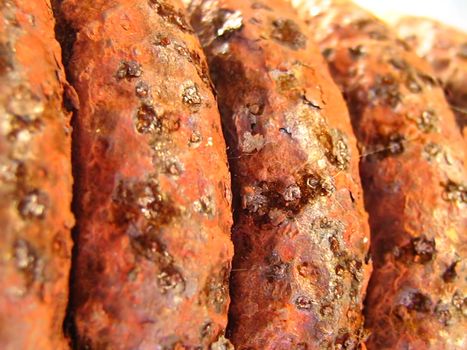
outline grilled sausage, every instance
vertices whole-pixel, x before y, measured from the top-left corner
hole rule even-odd
[[[375,269],[370,281],[366,303],[367,324],[372,334],[367,344],[369,349],[462,349],[466,346],[467,279],[466,251],[467,203],[465,157],[463,141],[442,91],[428,64],[414,54],[381,22],[349,1],[295,1],[299,12],[308,22],[310,28],[328,60],[333,75],[343,91],[350,107],[353,126],[364,155],[360,168],[372,235],[371,251]]]
[[[460,126],[465,138],[467,138],[467,34],[457,29],[428,18],[414,17],[404,17],[399,20],[396,25],[397,34],[410,45],[411,48],[415,50],[418,55],[424,58],[431,64],[432,68],[437,76],[442,81],[446,96],[457,118],[458,125]]]
[[[332,81],[319,51],[309,39],[303,25],[286,2],[277,0],[268,2],[223,0],[215,1],[192,1],[189,7],[193,25],[205,49],[218,95],[225,136],[229,145],[235,200],[233,237],[236,252],[231,280],[232,303],[229,322],[229,334],[236,349],[322,349],[342,347],[356,348],[363,335],[362,302],[370,268],[366,260],[369,233],[358,172],[358,157],[355,140],[344,101],[337,87]]]
[[[78,245],[73,285],[74,291],[71,309],[74,316],[78,348],[109,349],[181,349],[207,348],[222,335],[227,322],[228,294],[228,278],[233,250],[230,239],[231,215],[231,195],[225,145],[222,136],[219,115],[204,57],[179,1],[147,0],[86,1],[80,0],[64,0],[61,6],[62,14],[76,35],[68,67],[72,82],[80,99],[75,126],[78,146],[75,157],[78,175],[77,188]]]
[[[71,228],[75,222],[71,213],[72,182],[71,165],[71,130],[69,126],[70,114],[63,106],[63,94],[66,84],[61,59],[60,47],[54,36],[54,21],[49,1],[4,0],[0,6],[0,226],[0,348],[5,350],[30,349],[68,349],[62,330],[68,295],[68,280],[71,251]]]

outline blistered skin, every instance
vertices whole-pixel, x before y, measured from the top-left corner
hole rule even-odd
[[[63,108],[63,95],[65,84],[60,48],[54,37],[54,21],[49,1],[38,1],[6,0],[0,2],[0,221],[0,348],[5,350],[42,349],[67,349],[68,345],[63,335],[62,328],[68,296],[68,280],[71,250],[71,237],[70,230],[74,223],[70,208],[72,194],[70,113]]]
[[[236,349],[276,350],[295,349],[332,349],[344,346],[348,349],[356,349],[365,333],[363,329],[362,303],[370,269],[367,259],[369,236],[358,173],[358,155],[349,117],[342,96],[330,77],[323,59],[289,5],[282,1],[265,2],[224,0],[220,1],[193,1],[190,8],[192,23],[205,49],[218,95],[225,135],[228,141],[235,199],[233,238],[236,251],[231,280],[231,305],[228,335]]]
[[[78,224],[76,265],[74,269],[72,312],[75,321],[77,348],[99,349],[205,349],[222,337],[227,321],[228,297],[228,278],[233,250],[230,239],[231,215],[231,196],[225,144],[222,137],[219,114],[211,88],[205,59],[178,1],[135,0],[103,1],[64,0],[61,6],[62,13],[76,32],[69,69],[72,82],[80,99],[75,128],[78,147],[76,155]]]
[[[454,112],[465,139],[467,139],[467,33],[461,31],[457,29],[428,18],[416,17],[404,17],[399,20],[395,26],[399,36],[408,43],[411,48],[415,50],[418,55],[426,59],[431,65],[437,77],[441,79],[448,100]]]
[[[428,64],[419,58],[392,34],[384,24],[371,15],[347,1],[297,1],[299,13],[306,18],[330,65],[332,74],[343,90],[350,108],[353,126],[363,154],[360,168],[372,235],[371,250],[374,266],[366,301],[366,320],[372,334],[367,343],[368,349],[465,349],[467,345],[466,329],[467,325],[467,268],[466,263],[467,203],[465,159],[465,147],[454,117]]]

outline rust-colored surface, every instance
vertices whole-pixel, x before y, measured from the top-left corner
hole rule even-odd
[[[372,334],[367,343],[368,349],[465,349],[467,345],[466,329],[467,325],[467,273],[466,268],[467,231],[465,147],[454,117],[428,64],[416,56],[379,21],[371,15],[347,1],[297,1],[298,11],[306,18],[330,65],[332,74],[343,90],[350,108],[354,129],[364,155],[360,167],[372,234],[372,252],[374,271],[370,282],[366,304],[367,324]]]
[[[227,322],[228,297],[228,278],[233,251],[230,239],[231,215],[230,180],[216,102],[212,94],[206,61],[178,1],[137,0],[101,1],[64,0],[60,9],[77,35],[69,65],[72,82],[80,99],[75,125],[78,148],[76,152],[78,208],[77,258],[74,273],[72,310],[75,322],[78,348],[105,349],[184,349],[207,348],[222,335]]]
[[[358,173],[358,154],[346,107],[337,87],[332,81],[320,53],[307,36],[303,26],[285,1],[222,1],[194,1],[190,8],[192,23],[199,36],[207,54],[222,113],[225,135],[228,141],[236,200],[233,235],[236,252],[231,280],[232,307],[230,311],[229,336],[237,350],[248,349],[264,350],[358,348],[363,335],[362,301],[370,270],[366,257],[369,244],[369,235]]]
[[[446,96],[457,118],[457,121],[463,133],[465,139],[467,140],[467,33],[434,20],[420,17],[402,17],[396,25],[397,34],[403,39],[415,50],[418,55],[426,59],[431,65],[435,73],[442,81]]]
[[[62,98],[65,83],[60,48],[54,37],[54,22],[49,1],[4,0],[0,2],[0,220],[0,348],[5,350],[42,349],[67,349],[68,345],[63,336],[62,327],[68,296],[68,280],[71,250],[71,237],[70,230],[75,222],[70,210],[72,191],[71,160],[71,131],[69,125],[70,114],[63,109]]]

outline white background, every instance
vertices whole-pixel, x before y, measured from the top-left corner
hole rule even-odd
[[[391,19],[394,15],[407,14],[434,18],[463,30],[467,32],[467,0],[355,0],[355,2],[370,10],[383,19]]]

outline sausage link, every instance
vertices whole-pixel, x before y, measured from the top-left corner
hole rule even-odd
[[[68,345],[63,335],[62,328],[68,297],[68,285],[71,250],[71,229],[74,223],[71,211],[72,185],[71,160],[71,130],[69,123],[71,115],[63,106],[63,93],[66,86],[59,43],[55,40],[53,15],[48,1],[5,0],[0,2],[0,223],[0,348],[6,350],[31,349],[67,349]]]
[[[218,96],[225,136],[229,145],[235,200],[233,238],[236,251],[231,280],[232,307],[230,311],[229,334],[236,349],[278,350],[299,349],[357,348],[363,335],[362,303],[370,269],[366,259],[369,246],[369,232],[358,171],[358,153],[345,103],[337,87],[332,81],[323,59],[288,3],[276,0],[267,2],[225,0],[213,1],[192,1],[189,8],[193,24],[207,55]]]
[[[76,34],[68,67],[73,85],[80,99],[75,126],[78,146],[75,157],[78,175],[77,184],[78,249],[74,271],[72,310],[75,320],[78,347],[96,349],[206,349],[223,334],[227,322],[228,284],[233,248],[230,238],[231,216],[231,196],[225,144],[222,135],[220,120],[204,56],[179,1],[147,0],[64,0],[61,6],[62,14]]]
[[[399,36],[408,43],[411,48],[420,56],[426,59],[431,65],[436,75],[442,81],[446,96],[456,116],[457,122],[463,133],[464,139],[467,139],[467,33],[434,20],[420,17],[404,17],[399,20],[395,26]]]
[[[428,64],[418,57],[380,21],[370,14],[348,1],[296,1],[297,8],[305,19],[328,60],[333,75],[346,96],[355,132],[363,153],[360,168],[372,234],[371,253],[375,264],[366,299],[366,321],[372,333],[367,344],[369,349],[464,349],[466,344],[467,280],[466,250],[467,246],[467,183],[464,142],[437,80]]]

